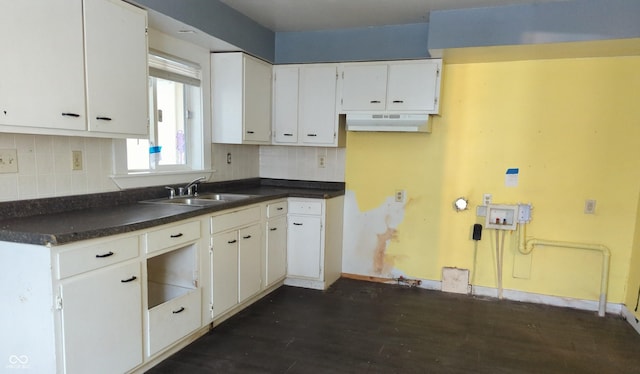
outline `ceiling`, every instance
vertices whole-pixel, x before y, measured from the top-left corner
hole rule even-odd
[[[262,25],[276,32],[291,32],[336,29],[355,28],[374,26],[407,24],[428,22],[429,15],[431,11],[511,5],[550,2],[568,0],[219,0],[223,3],[231,7]]]

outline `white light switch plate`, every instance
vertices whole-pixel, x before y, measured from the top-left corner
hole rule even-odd
[[[18,173],[17,154],[16,149],[0,149],[0,173]]]

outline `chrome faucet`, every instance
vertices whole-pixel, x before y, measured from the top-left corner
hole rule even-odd
[[[203,181],[206,180],[206,177],[200,177],[188,183],[185,187],[181,188],[179,188],[180,194],[180,196],[196,196],[198,195],[197,188],[198,184]]]

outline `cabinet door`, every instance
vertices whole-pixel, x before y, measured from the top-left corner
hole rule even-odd
[[[0,13],[0,44],[2,48],[0,63],[0,125],[21,126],[76,130],[86,130],[86,124],[84,86],[84,76],[82,22],[82,0],[39,0],[37,1],[4,1]]]
[[[239,302],[241,303],[257,293],[261,290],[262,283],[261,260],[261,233],[260,224],[255,224],[239,231],[239,239],[240,243],[239,254]]]
[[[279,217],[268,220],[266,229],[267,239],[266,262],[266,281],[265,283],[267,287],[282,279],[286,275],[287,253],[287,227],[286,216]]]
[[[389,65],[389,75],[387,101],[387,110],[424,111],[433,112],[436,108],[437,88],[438,66],[435,62],[426,61],[413,63],[393,64]]]
[[[148,132],[147,67],[147,38],[146,34],[147,22],[146,12],[122,1],[106,0],[84,0],[85,28],[85,43],[89,131],[147,136]]]
[[[62,318],[64,365],[66,373],[121,373],[129,370],[142,362],[142,317],[140,264],[136,262],[89,273],[62,284],[61,288],[62,304]]]
[[[318,66],[300,67],[299,98],[299,126],[300,132],[299,139],[305,144],[319,144],[332,145],[336,142],[337,130],[336,94],[337,72],[336,66],[330,65],[328,66]]]
[[[298,67],[274,67],[274,98],[273,102],[274,110],[274,119],[273,126],[275,135],[274,138],[274,143],[297,143],[298,139],[298,71]]]
[[[343,81],[342,94],[342,111],[381,111],[385,110],[387,82],[387,65],[360,65],[358,66],[345,66],[342,76]]]
[[[213,315],[217,316],[227,311],[238,303],[238,243],[237,230],[231,232],[218,234],[213,236],[212,240],[213,254]]]
[[[244,103],[243,107],[244,115],[244,129],[243,138],[244,142],[271,143],[271,119],[272,69],[270,64],[245,56],[244,61]]]
[[[289,276],[319,279],[321,274],[321,217],[317,216],[300,216],[292,215],[288,217],[287,234],[288,238],[287,259],[287,273]]]

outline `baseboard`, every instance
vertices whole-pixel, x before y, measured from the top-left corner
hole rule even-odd
[[[324,290],[327,288],[327,284],[323,281],[317,280],[312,280],[297,278],[285,278],[284,285],[297,287],[313,289],[320,290]]]
[[[556,296],[546,295],[520,291],[503,289],[503,298],[508,300],[517,301],[556,306],[589,311],[593,311],[598,312],[599,301]],[[498,293],[497,288],[477,286],[472,286],[472,295],[496,298],[498,297]],[[606,313],[621,315],[622,311],[622,304],[612,303],[607,303],[606,308]]]
[[[546,295],[506,289],[503,292],[503,299],[547,305],[598,312],[598,301]],[[477,286],[471,286],[471,294],[475,296],[498,298],[498,288]],[[396,280],[389,278],[373,277],[353,274],[343,273],[343,277],[353,279],[383,283],[396,284]],[[416,279],[422,282],[416,287],[432,290],[442,291],[442,284],[440,281],[421,279]],[[623,309],[623,304],[607,303],[606,312],[611,314],[622,315]]]
[[[622,309],[622,315],[631,326],[635,329],[638,334],[640,334],[640,322],[636,316],[635,317],[634,313],[629,310],[623,304]]]

